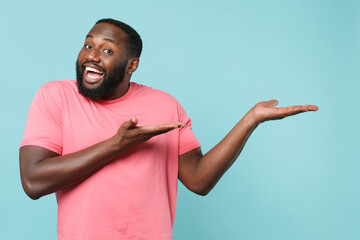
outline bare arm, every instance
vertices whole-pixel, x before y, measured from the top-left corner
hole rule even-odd
[[[279,108],[274,107],[279,103],[275,100],[265,102],[261,102],[255,105],[235,126],[222,141],[221,141],[207,153],[203,155],[200,148],[195,149],[184,154],[179,157],[179,178],[184,185],[189,189],[194,192],[201,195],[206,195],[216,184],[223,175],[235,161],[241,152],[247,140],[258,125],[264,121],[280,119],[293,115],[309,111],[317,111],[318,107],[311,105],[304,105]]]
[[[116,134],[112,137],[104,141],[82,150],[71,154],[60,156],[56,153],[44,148],[35,146],[25,146],[20,149],[20,171],[23,188],[30,198],[37,199],[44,195],[52,193],[62,188],[83,180],[100,169],[112,160],[115,156],[124,152],[130,148],[143,142],[148,140],[153,137],[183,126],[183,123],[172,123],[155,126],[136,126],[138,122],[135,117],[130,120],[122,124]]]

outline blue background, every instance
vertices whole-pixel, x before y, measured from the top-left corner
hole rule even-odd
[[[174,226],[174,239],[360,239],[360,190],[359,123],[360,9],[359,1],[192,1],[21,1],[0,1],[0,52],[1,100],[0,235],[0,239],[56,239],[56,201],[53,194],[32,202],[21,188],[18,161],[18,149],[23,133],[29,106],[34,95],[40,86],[50,80],[75,79],[75,61],[86,34],[99,18],[110,17],[124,21],[134,27],[142,36],[144,47],[141,63],[132,80],[169,92],[179,100],[193,120],[193,128],[205,152],[221,140],[237,121],[257,102],[277,98],[282,106],[298,104],[317,104],[321,111],[265,123],[255,130],[237,161],[207,197],[196,196],[179,184],[177,213]]]

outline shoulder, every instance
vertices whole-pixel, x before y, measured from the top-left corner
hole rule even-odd
[[[164,102],[162,103],[178,104],[178,102],[175,97],[164,91],[157,89],[133,82],[131,82],[131,86],[134,88],[136,97],[144,97],[150,101],[155,101],[159,103]]]
[[[79,94],[77,89],[76,80],[64,80],[60,81],[52,81],[45,84],[39,89],[37,95],[39,95],[46,99],[54,99],[54,101],[61,101],[69,97],[70,96],[79,95]]]
[[[72,91],[77,89],[76,82],[76,80],[64,80],[60,81],[52,81],[45,84],[39,89],[43,91],[58,92],[64,92]]]
[[[185,111],[181,105],[177,100],[177,99],[168,93],[164,91],[156,89],[135,83],[134,89],[138,89],[137,90],[133,99],[137,99],[137,108],[141,108],[147,111],[147,110],[151,109],[154,113],[155,111],[158,115],[162,115],[165,113],[172,116],[176,117],[176,121],[182,121],[183,117],[187,116]]]
[[[65,80],[61,81],[52,81],[47,83],[40,87],[33,100],[33,102],[41,103],[43,104],[57,106],[60,108],[62,107],[62,102],[66,99],[67,99],[69,95],[74,95],[78,94],[77,92],[76,81],[74,80]]]

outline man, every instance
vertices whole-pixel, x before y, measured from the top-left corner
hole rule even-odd
[[[191,121],[177,101],[166,93],[141,85],[130,82],[131,75],[138,68],[142,45],[140,37],[134,29],[124,23],[111,19],[102,19],[97,22],[87,35],[76,64],[77,80],[51,82],[40,88],[31,105],[24,136],[20,150],[20,166],[22,183],[26,193],[33,199],[55,192],[58,203],[58,239],[172,239],[172,228],[175,215],[177,182],[178,178],[190,190],[201,195],[206,195],[214,186],[239,155],[252,131],[263,121],[279,119],[307,111],[317,111],[317,106],[309,105],[275,108],[277,100],[257,103],[236,125],[223,140],[203,156],[199,144],[191,130]]]

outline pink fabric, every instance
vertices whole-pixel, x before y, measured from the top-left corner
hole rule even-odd
[[[93,101],[83,97],[77,93],[76,80],[50,82],[39,89],[31,105],[24,136],[21,146],[34,145],[42,147],[63,155],[78,151],[113,136],[124,121],[128,121],[132,117],[137,117],[140,125],[153,125],[171,122],[186,122],[187,126],[153,138],[121,155],[117,159],[94,174],[78,185],[65,188],[56,193],[58,204],[58,236],[59,240],[102,239],[172,239],[172,230],[175,214],[178,176],[178,156],[200,146],[191,129],[191,121],[179,103],[167,93],[131,82],[129,90],[122,98],[110,101]]]

